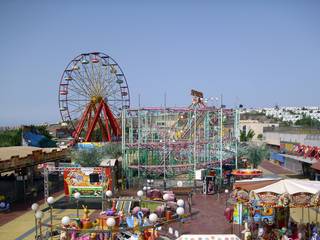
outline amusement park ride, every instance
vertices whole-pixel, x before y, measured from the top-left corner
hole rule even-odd
[[[59,90],[59,105],[62,121],[69,126],[72,131],[73,144],[82,140],[87,142],[94,141],[98,141],[109,142],[115,139],[119,139],[121,132],[120,126],[118,120],[122,110],[130,107],[130,97],[128,85],[124,74],[117,62],[108,55],[98,52],[81,54],[69,62],[63,73],[60,81]],[[92,136],[93,132],[98,129],[101,134],[101,139],[98,135],[94,140]]]
[[[73,239],[85,239],[77,235],[84,233],[90,233],[95,236],[89,239],[98,239],[97,234],[101,235],[99,239],[114,239],[113,234],[119,234],[128,231],[135,232],[136,236],[145,235],[145,239],[152,240],[157,238],[155,231],[160,226],[171,222],[171,214],[175,215],[174,221],[181,221],[184,214],[183,201],[179,199],[176,204],[173,199],[176,208],[170,209],[167,205],[167,197],[170,191],[166,191],[166,179],[181,174],[188,174],[190,179],[195,179],[196,171],[200,169],[214,169],[220,181],[223,177],[223,163],[234,163],[237,169],[237,145],[239,141],[239,108],[227,109],[222,103],[222,96],[218,107],[209,105],[202,92],[191,90],[192,104],[188,107],[153,107],[146,107],[130,108],[130,97],[128,85],[123,71],[114,59],[104,53],[94,52],[81,54],[69,62],[61,77],[59,88],[59,106],[63,125],[70,129],[73,139],[69,146],[82,142],[122,142],[122,169],[128,185],[133,178],[150,177],[163,177],[164,183],[163,200],[157,201],[142,199],[143,191],[137,191],[139,210],[143,210],[141,203],[155,203],[159,204],[160,213],[147,213],[143,219],[139,214],[131,215],[131,209],[125,217],[120,212],[115,210],[115,205],[105,213],[104,206],[107,194],[110,190],[107,185],[107,173],[102,167],[96,174],[95,169],[60,167],[44,168],[45,195],[49,200],[48,177],[50,172],[64,172],[65,178],[70,184],[65,185],[70,196],[75,195],[85,197],[89,191],[92,183],[102,182],[102,186],[95,186],[96,197],[100,197],[104,219],[97,221],[95,230],[92,222],[89,228],[83,227],[89,220],[87,212],[80,221],[82,224],[70,224],[70,218],[62,219],[62,227],[57,227],[66,238],[72,233]],[[71,171],[73,176],[76,172],[91,171],[88,177],[90,184],[84,185],[79,185],[79,179],[84,182],[85,177],[71,177],[65,171]],[[98,181],[92,180],[90,176],[98,176],[101,171],[101,176]],[[50,226],[52,235],[52,209],[51,204],[51,222]],[[41,218],[39,214],[40,236],[41,234]],[[125,237],[119,235],[117,239],[129,239]],[[136,225],[130,223],[139,221]]]
[[[222,103],[219,107],[209,106],[202,92],[191,90],[192,104],[188,107],[181,108],[175,107],[148,107],[130,108],[130,97],[129,90],[125,76],[119,65],[108,55],[98,52],[93,52],[79,55],[68,64],[62,75],[59,87],[59,104],[62,121],[71,129],[73,140],[71,145],[81,142],[103,142],[122,141],[123,163],[123,168],[129,176],[137,175],[139,178],[141,174],[147,175],[154,174],[163,175],[164,179],[169,176],[184,173],[190,173],[194,175],[197,169],[206,168],[210,165],[222,173],[222,164],[234,158],[239,138],[239,109],[226,109]]]

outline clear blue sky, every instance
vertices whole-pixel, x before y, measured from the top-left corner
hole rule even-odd
[[[319,91],[320,87],[320,1],[271,0],[233,1],[150,1],[129,0],[125,1],[28,1],[2,0],[0,6],[0,125],[12,125],[25,123],[57,122],[60,118],[57,99],[59,79],[67,63],[79,53],[94,51],[104,52],[116,59],[125,72],[131,93],[132,105],[137,106],[138,94],[141,94],[141,104],[145,106],[158,106],[163,104],[163,96],[166,91],[168,105],[187,106],[190,102],[189,92],[191,88],[202,90],[206,96],[216,96],[222,93],[226,104],[231,107],[237,101],[248,107],[283,105],[297,106],[308,105],[320,105]]]

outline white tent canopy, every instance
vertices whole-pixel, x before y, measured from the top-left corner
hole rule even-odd
[[[300,193],[308,193],[315,194],[320,191],[320,182],[318,181],[303,180],[297,179],[285,179],[261,188],[252,191],[256,193],[268,192],[272,192],[278,194],[282,194],[287,193],[291,195],[293,194]]]

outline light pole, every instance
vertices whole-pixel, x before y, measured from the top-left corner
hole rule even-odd
[[[141,209],[141,199],[143,195],[143,191],[142,190],[138,190],[140,191],[137,191],[137,195],[139,199],[139,206]]]
[[[163,195],[164,205],[164,209],[165,215],[167,218],[167,202],[169,199],[170,198],[169,193],[168,195],[167,193]]]
[[[235,122],[234,126],[235,132],[235,168],[238,169],[238,149],[239,133],[240,116],[240,109],[244,106],[241,104],[237,106],[236,105],[235,114]]]
[[[37,222],[36,213],[39,209],[39,205],[37,203],[33,203],[31,207],[31,208],[34,212],[35,227],[35,240],[37,237],[38,233]]]
[[[70,220],[69,216],[64,216],[61,220],[61,225],[62,223],[64,230],[65,228],[66,234],[66,236],[67,240],[69,239],[68,232],[68,227],[70,223],[71,220]]]
[[[223,107],[222,96],[221,94],[220,103],[220,147],[219,152],[220,168],[220,178],[221,180],[223,176],[222,169],[222,156],[223,140],[223,128],[222,130],[223,126]]]
[[[185,211],[183,207],[184,203],[183,200],[181,199],[179,200],[182,200],[182,202],[179,203],[182,203],[182,206],[177,205],[179,206],[176,210],[176,212],[179,218],[179,234],[181,237],[182,227],[182,215],[183,215]]]
[[[110,190],[108,190],[107,189],[106,194],[108,201],[108,207],[110,210],[111,206],[110,201],[113,194],[114,193]]]
[[[39,229],[40,239],[42,239],[42,231],[41,224],[41,220],[43,216],[43,212],[41,210],[37,210],[35,214],[35,218],[36,218],[39,225]]]
[[[116,222],[114,218],[113,217],[109,217],[106,222],[107,225],[110,230],[111,238],[112,240],[113,238],[113,227],[115,226]]]
[[[149,220],[153,226],[152,229],[152,239],[154,239],[154,235],[155,223],[157,222],[158,218],[157,214],[153,213],[152,212],[149,216]]]
[[[166,92],[164,95],[164,123],[165,121],[164,129],[165,127],[164,134],[164,147],[163,151],[164,169],[163,182],[164,180],[163,186],[164,184],[164,191],[166,188],[166,143],[167,127],[167,122],[166,105]]]
[[[55,200],[54,197],[51,196],[47,198],[47,202],[50,209],[50,234],[52,240],[53,238],[53,214],[52,215],[53,209],[53,204]]]
[[[197,148],[196,150],[197,138],[197,114],[196,107],[194,107],[194,116],[193,114],[194,120],[194,146],[193,150],[194,166],[194,185],[196,182],[195,178],[196,174],[196,170],[197,158],[196,152]]]
[[[227,203],[229,190],[227,189],[225,189],[226,201],[226,206],[227,208]]]
[[[79,202],[81,195],[79,192],[75,192],[77,193],[74,193],[74,197],[76,201],[77,216],[78,219],[79,217]]]
[[[148,194],[147,190],[147,186],[143,186],[143,189],[142,189],[146,194],[146,196],[148,196],[147,192]]]

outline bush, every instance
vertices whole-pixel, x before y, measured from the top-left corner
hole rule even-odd
[[[17,146],[21,146],[22,141],[21,130],[22,129],[17,129],[13,130],[9,130],[1,131],[0,134],[0,147]]]

